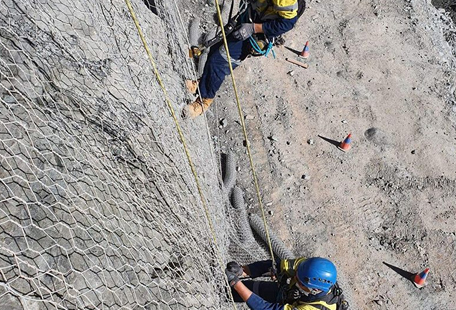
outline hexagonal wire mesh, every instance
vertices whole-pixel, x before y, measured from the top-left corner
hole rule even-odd
[[[225,261],[233,258],[245,262],[265,257],[265,252],[254,244],[243,244],[235,233],[237,220],[227,208],[228,197],[220,190],[217,178],[212,171],[217,168],[206,137],[195,137],[194,141],[203,140],[190,151],[200,161],[195,164],[203,169],[204,187],[218,243],[215,247],[190,169],[160,88],[157,83],[124,1],[47,1],[5,0],[0,3],[0,302],[7,309],[201,309],[232,308],[226,296],[224,278],[216,256]],[[187,45],[184,27],[176,32],[176,25],[182,25],[175,1],[137,1],[133,4],[166,85],[182,85],[182,78],[196,76],[183,48]],[[172,102],[182,104],[186,101],[181,86],[168,90]]]

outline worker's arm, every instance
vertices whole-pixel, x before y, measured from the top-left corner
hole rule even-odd
[[[263,276],[267,274],[269,275],[271,271],[272,260],[262,260],[264,261],[259,261],[243,266],[244,273],[252,278]],[[294,277],[294,270],[299,263],[306,259],[303,257],[298,257],[300,258],[277,260],[276,263],[276,270],[278,274],[285,273],[289,277]]]
[[[242,299],[246,302],[250,309],[255,310],[284,310],[284,306],[276,303],[270,303],[266,301],[251,291],[239,280],[233,287]]]
[[[262,276],[268,273],[270,273],[272,264],[272,260],[262,260],[264,261],[259,261],[243,266],[244,271],[249,277],[254,278]],[[280,265],[280,261],[281,260],[277,261],[277,270]]]
[[[298,17],[293,17],[295,18],[287,19],[282,17],[276,19],[265,21],[264,23],[260,24],[255,24],[255,34],[256,33],[263,33],[268,37],[276,37],[283,34],[287,32],[293,28],[298,19]],[[260,27],[256,25],[260,25],[261,25],[261,29]],[[256,31],[257,29],[260,31]]]
[[[270,38],[278,36],[285,33],[293,28],[298,18],[295,17],[290,19],[283,18],[279,18],[272,20],[265,21],[264,23],[243,23],[234,31],[232,35],[236,40],[243,41],[249,38],[252,34],[257,33],[264,33],[266,37]]]
[[[263,24],[259,23],[254,23],[254,33],[263,33]]]

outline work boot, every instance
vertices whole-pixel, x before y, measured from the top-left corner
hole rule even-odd
[[[185,80],[185,85],[187,89],[191,94],[195,94],[198,88],[199,81],[191,80]]]
[[[202,114],[209,108],[213,101],[213,99],[211,98],[205,98],[201,99],[200,97],[196,97],[198,98],[192,103],[185,106],[182,112],[183,118],[188,118],[193,119]]]

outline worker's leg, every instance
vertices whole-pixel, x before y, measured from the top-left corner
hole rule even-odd
[[[242,283],[254,293],[262,298],[267,301],[273,303],[277,303],[277,297],[279,290],[277,282],[263,281],[258,281],[246,280]],[[237,302],[241,302],[243,301],[234,289],[232,289],[233,299]]]
[[[203,74],[200,80],[199,86],[201,98],[214,98],[224,80],[226,75],[230,74],[228,60],[224,45],[223,44],[215,46],[211,50],[210,54],[204,68]],[[230,54],[232,67],[235,68],[240,64],[243,46],[243,41],[229,41],[228,46]]]
[[[212,48],[199,83],[199,87],[200,93],[198,98],[192,103],[186,106],[183,111],[183,115],[186,119],[188,117],[192,119],[204,113],[209,107],[211,105],[216,94],[224,80],[225,76],[230,73],[227,54],[223,45],[217,45]],[[243,41],[229,41],[228,43],[233,70],[240,64],[243,51]]]

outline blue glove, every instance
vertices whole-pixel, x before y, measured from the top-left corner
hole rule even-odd
[[[242,23],[240,27],[236,30],[232,34],[235,39],[239,41],[243,41],[247,39],[253,34],[254,34],[254,24],[252,23]]]

